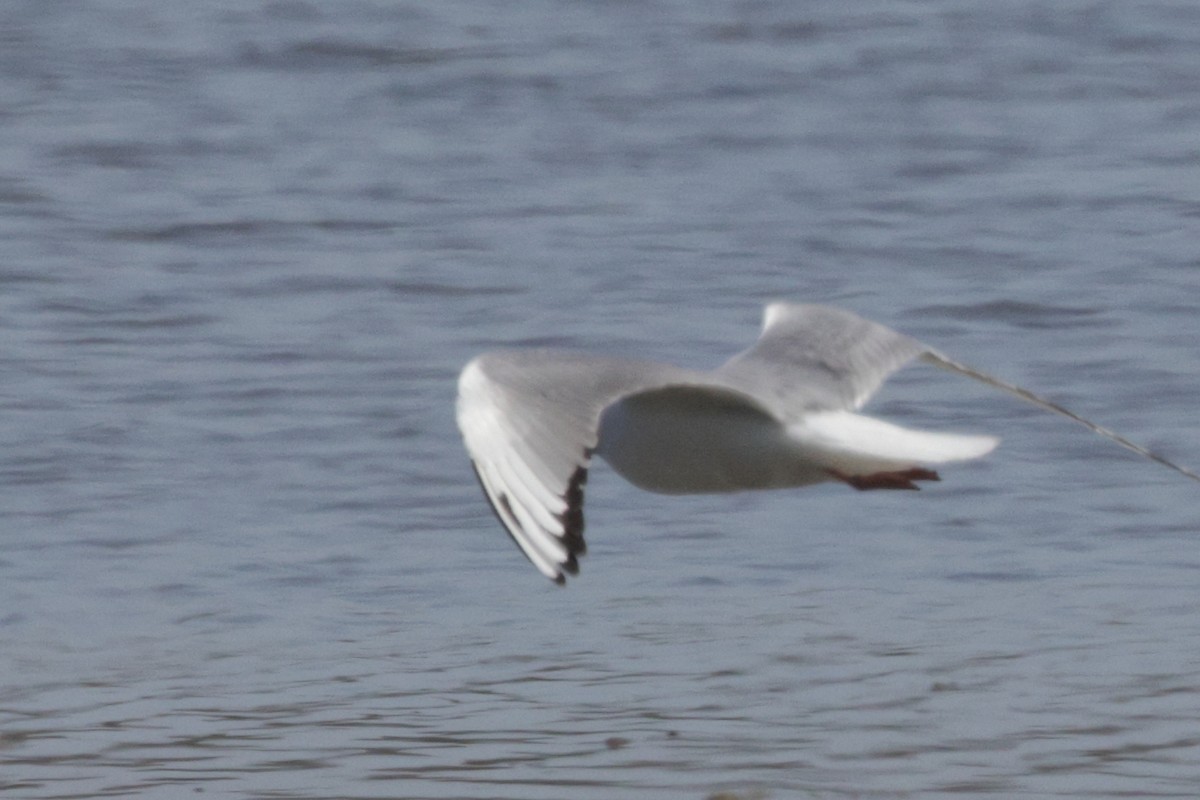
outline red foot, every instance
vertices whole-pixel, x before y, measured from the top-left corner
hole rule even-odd
[[[916,490],[920,488],[914,481],[940,481],[940,477],[935,471],[921,468],[912,468],[907,470],[891,472],[883,472],[864,475],[851,475],[835,470],[828,470],[831,475],[858,490],[887,489]]]

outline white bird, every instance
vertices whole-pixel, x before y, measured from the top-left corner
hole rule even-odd
[[[982,457],[999,443],[995,437],[910,430],[856,412],[893,372],[914,358],[983,382],[1073,420],[1135,452],[1200,482],[1200,476],[1034,393],[958,363],[914,339],[846,311],[822,306],[777,302],[766,306],[762,333],[754,345],[712,371],[699,371],[642,361],[593,356],[570,351],[545,349],[491,352],[475,358],[463,369],[458,382],[457,420],[481,486],[504,528],[539,571],[559,584],[578,572],[578,557],[584,554],[583,488],[592,454],[599,454],[622,476],[641,489],[666,494],[712,493],[805,486],[825,481],[841,481],[857,489],[918,489],[917,482],[940,480],[930,465]]]

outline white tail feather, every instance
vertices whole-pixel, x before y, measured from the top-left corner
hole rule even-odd
[[[824,466],[850,474],[862,474],[978,458],[990,452],[998,443],[998,439],[991,436],[932,432],[906,429],[881,420],[847,411],[827,411],[806,415],[801,422],[789,427],[789,435]]]

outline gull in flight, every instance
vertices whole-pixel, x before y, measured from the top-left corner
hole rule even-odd
[[[1200,482],[1200,476],[1034,393],[954,361],[923,343],[846,311],[825,306],[777,302],[766,306],[762,333],[755,344],[711,372],[551,349],[496,351],[479,356],[465,366],[458,381],[457,421],[482,489],[506,531],[540,572],[560,585],[578,572],[578,558],[584,554],[583,490],[592,454],[600,455],[625,479],[644,490],[667,494],[712,493],[795,487],[836,480],[857,489],[918,489],[918,482],[940,480],[931,465],[982,457],[999,443],[995,437],[911,430],[857,412],[890,374],[914,358],[977,380],[1073,420],[1124,447]]]

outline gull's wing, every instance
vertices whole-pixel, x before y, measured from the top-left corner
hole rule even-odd
[[[728,384],[736,386],[757,398],[784,418],[794,419],[812,410],[858,409],[870,398],[889,375],[912,359],[927,352],[929,348],[912,338],[843,310],[817,305],[776,302],[765,307],[763,332],[755,344],[717,369],[715,374]]]
[[[915,358],[997,388],[1041,408],[1066,417],[1129,450],[1200,483],[1200,475],[1060,405],[1025,389],[953,360],[914,339],[840,309],[816,305],[774,303],[766,307],[763,332],[756,344],[717,369],[716,376],[752,395],[787,419],[815,409],[860,408],[891,373]]]
[[[1171,469],[1195,481],[1200,482],[1200,474],[1173,462],[1158,454],[1062,406],[1019,386],[1007,382],[988,374],[952,360],[939,352],[930,349],[921,354],[921,360],[951,372],[969,377],[1006,392],[1043,409],[1071,419],[1099,435],[1106,438],[1131,451]]]
[[[458,385],[457,420],[479,481],[498,518],[521,550],[544,575],[561,584],[567,574],[578,573],[577,557],[585,552],[582,505],[588,466],[597,441],[600,414],[611,402],[638,391],[680,383],[697,384],[704,376],[687,370],[651,363],[598,357],[552,350],[490,352],[471,361],[462,371]]]

